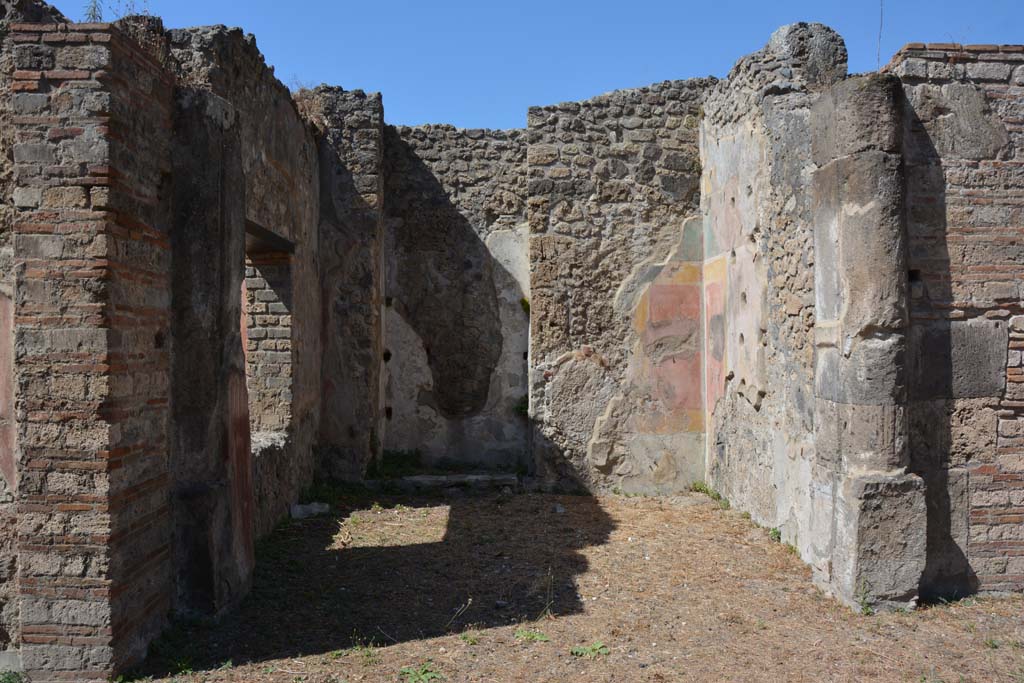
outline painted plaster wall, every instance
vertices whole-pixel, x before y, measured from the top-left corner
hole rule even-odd
[[[665,82],[634,90],[618,91],[582,102],[530,108],[529,117],[531,332],[531,414],[534,424],[532,447],[538,475],[550,485],[653,493],[678,491],[703,477],[704,424],[701,397],[702,336],[700,311],[701,241],[699,223],[687,220],[697,215],[700,168],[697,149],[697,124],[702,96],[713,80]]]
[[[705,399],[708,435],[707,476],[712,487],[764,526],[780,529],[785,540],[797,546],[802,556],[821,571],[828,570],[834,490],[830,465],[818,461],[814,440],[814,253],[809,184],[814,167],[810,147],[810,108],[818,93],[846,75],[846,52],[840,37],[824,26],[800,24],[777,30],[765,48],[740,60],[730,73],[706,99],[701,129],[702,192],[701,203],[704,226]]]

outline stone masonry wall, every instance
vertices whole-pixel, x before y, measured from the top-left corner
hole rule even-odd
[[[815,554],[806,499],[812,490],[813,437],[814,319],[813,239],[808,182],[812,168],[810,144],[810,106],[820,91],[845,75],[846,55],[841,39],[825,27],[801,25],[779,29],[763,50],[743,58],[707,98],[701,129],[702,209],[704,220],[704,309],[707,351],[705,370],[709,482],[736,506],[747,511],[762,525],[779,528],[788,542],[796,544],[805,558]]]
[[[1019,46],[914,44],[906,46],[886,69],[901,78],[905,95],[904,136],[911,292],[911,452],[914,470],[926,480],[928,499],[928,561],[922,586],[927,594],[959,596],[977,589],[1024,590],[1024,397],[1024,377],[1019,354],[1024,345],[1021,232],[1024,228],[1024,48]]]
[[[517,408],[526,398],[529,291],[526,242],[526,148],[524,131],[461,130],[448,126],[387,128],[385,132],[386,293],[385,394],[386,450],[419,451],[427,462],[449,461],[464,466],[481,466],[511,470],[527,467],[527,421]]]
[[[62,23],[68,21],[59,11],[40,0],[1,0],[0,5],[0,146],[5,152],[0,158],[0,196],[11,198],[14,186],[11,150],[14,140],[13,115],[11,94],[16,46],[10,28],[13,23]],[[0,278],[7,280],[9,288],[13,255],[13,234],[14,206],[6,201],[0,208]]]
[[[712,79],[661,83],[646,88],[614,92],[584,102],[532,108],[529,113],[529,198],[531,309],[530,412],[535,424],[532,447],[538,473],[544,480],[568,487],[666,493],[682,490],[703,477],[702,346],[700,287],[701,236],[698,222],[686,220],[698,214],[700,166],[697,147],[697,127],[701,102]]]
[[[301,114],[288,89],[278,81],[258,50],[253,36],[221,26],[168,30],[169,64],[183,88],[192,87],[222,99],[237,117],[246,231],[264,231],[291,244],[291,290],[303,294],[293,297],[291,311],[291,395],[290,420],[279,432],[263,433],[253,444],[253,482],[255,493],[255,528],[257,537],[269,531],[313,479],[315,447],[318,439],[321,405],[322,353],[322,312],[319,264],[319,170],[317,144],[311,127]],[[197,155],[196,162],[202,164],[202,155]],[[243,268],[240,261],[231,268]]]
[[[245,252],[245,194],[238,115],[228,102],[203,89],[179,88],[174,111],[174,146],[171,153],[174,224],[171,235],[172,257],[172,377],[171,472],[173,480],[174,526],[175,613],[189,616],[209,616],[229,607],[246,594],[253,563],[252,459],[242,331],[242,293]]]
[[[319,129],[320,199],[320,267],[323,304],[323,403],[320,430],[320,464],[325,474],[346,479],[361,479],[370,461],[381,454],[384,430],[383,381],[384,328],[384,239],[383,186],[384,110],[380,95],[323,86],[299,94],[300,107]]]
[[[167,465],[169,278],[169,215],[163,200],[170,139],[171,83],[151,57],[110,25],[28,25],[11,26],[17,43],[14,78],[16,204],[15,259],[18,272],[16,314],[19,465],[19,529],[22,656],[24,667],[35,682],[105,678],[112,670],[138,661],[164,622],[169,600],[169,506]]]

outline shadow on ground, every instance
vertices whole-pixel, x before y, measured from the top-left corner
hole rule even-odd
[[[580,549],[605,543],[615,525],[595,499],[581,496],[495,495],[449,498],[381,496],[358,492],[335,496],[333,512],[327,516],[285,524],[260,545],[253,590],[240,609],[216,623],[177,624],[151,651],[151,658],[138,674],[158,676],[217,668],[230,660],[234,665],[307,655],[331,653],[372,643],[380,646],[537,619],[547,611],[557,615],[574,615],[584,609],[574,579],[588,568]],[[383,528],[395,530],[381,538],[360,536],[360,518],[370,514],[394,515],[394,521],[383,520]]]

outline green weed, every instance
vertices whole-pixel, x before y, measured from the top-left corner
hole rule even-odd
[[[693,492],[702,494],[707,496],[717,503],[721,509],[726,510],[730,509],[731,506],[728,500],[704,482],[696,482],[691,485],[690,490]]]
[[[576,646],[571,648],[570,652],[574,657],[594,659],[603,656],[607,656],[610,652],[609,648],[604,645],[601,641],[596,641],[588,646]]]
[[[871,616],[875,614],[875,610],[871,602],[869,589],[866,583],[863,582],[858,592],[857,601],[860,608],[860,613],[864,616]]]
[[[520,640],[528,642],[549,642],[550,638],[545,634],[539,630],[523,628],[519,628],[515,632],[514,636],[516,640]]]
[[[433,669],[432,661],[428,661],[422,664],[418,667],[404,667],[400,670],[400,674],[404,679],[406,683],[429,683],[432,681],[444,680],[444,677]]]

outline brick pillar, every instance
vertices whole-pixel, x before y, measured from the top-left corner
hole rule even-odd
[[[20,588],[24,667],[34,682],[100,680],[140,660],[163,624],[169,602],[169,506],[167,469],[169,250],[160,186],[167,174],[171,83],[159,66],[116,29],[106,24],[54,25],[13,25],[16,61],[13,89],[16,188],[15,259],[17,274],[15,305],[17,408],[20,466],[19,513]]]
[[[926,513],[922,480],[908,472],[906,338],[909,325],[901,147],[902,120],[899,113],[899,81],[892,77],[867,76],[845,80],[823,95],[812,109],[813,158],[818,167],[813,180],[816,316],[815,441],[819,459],[836,463],[836,476],[830,575],[824,579],[839,598],[849,604],[904,604],[916,601],[926,553]]]

